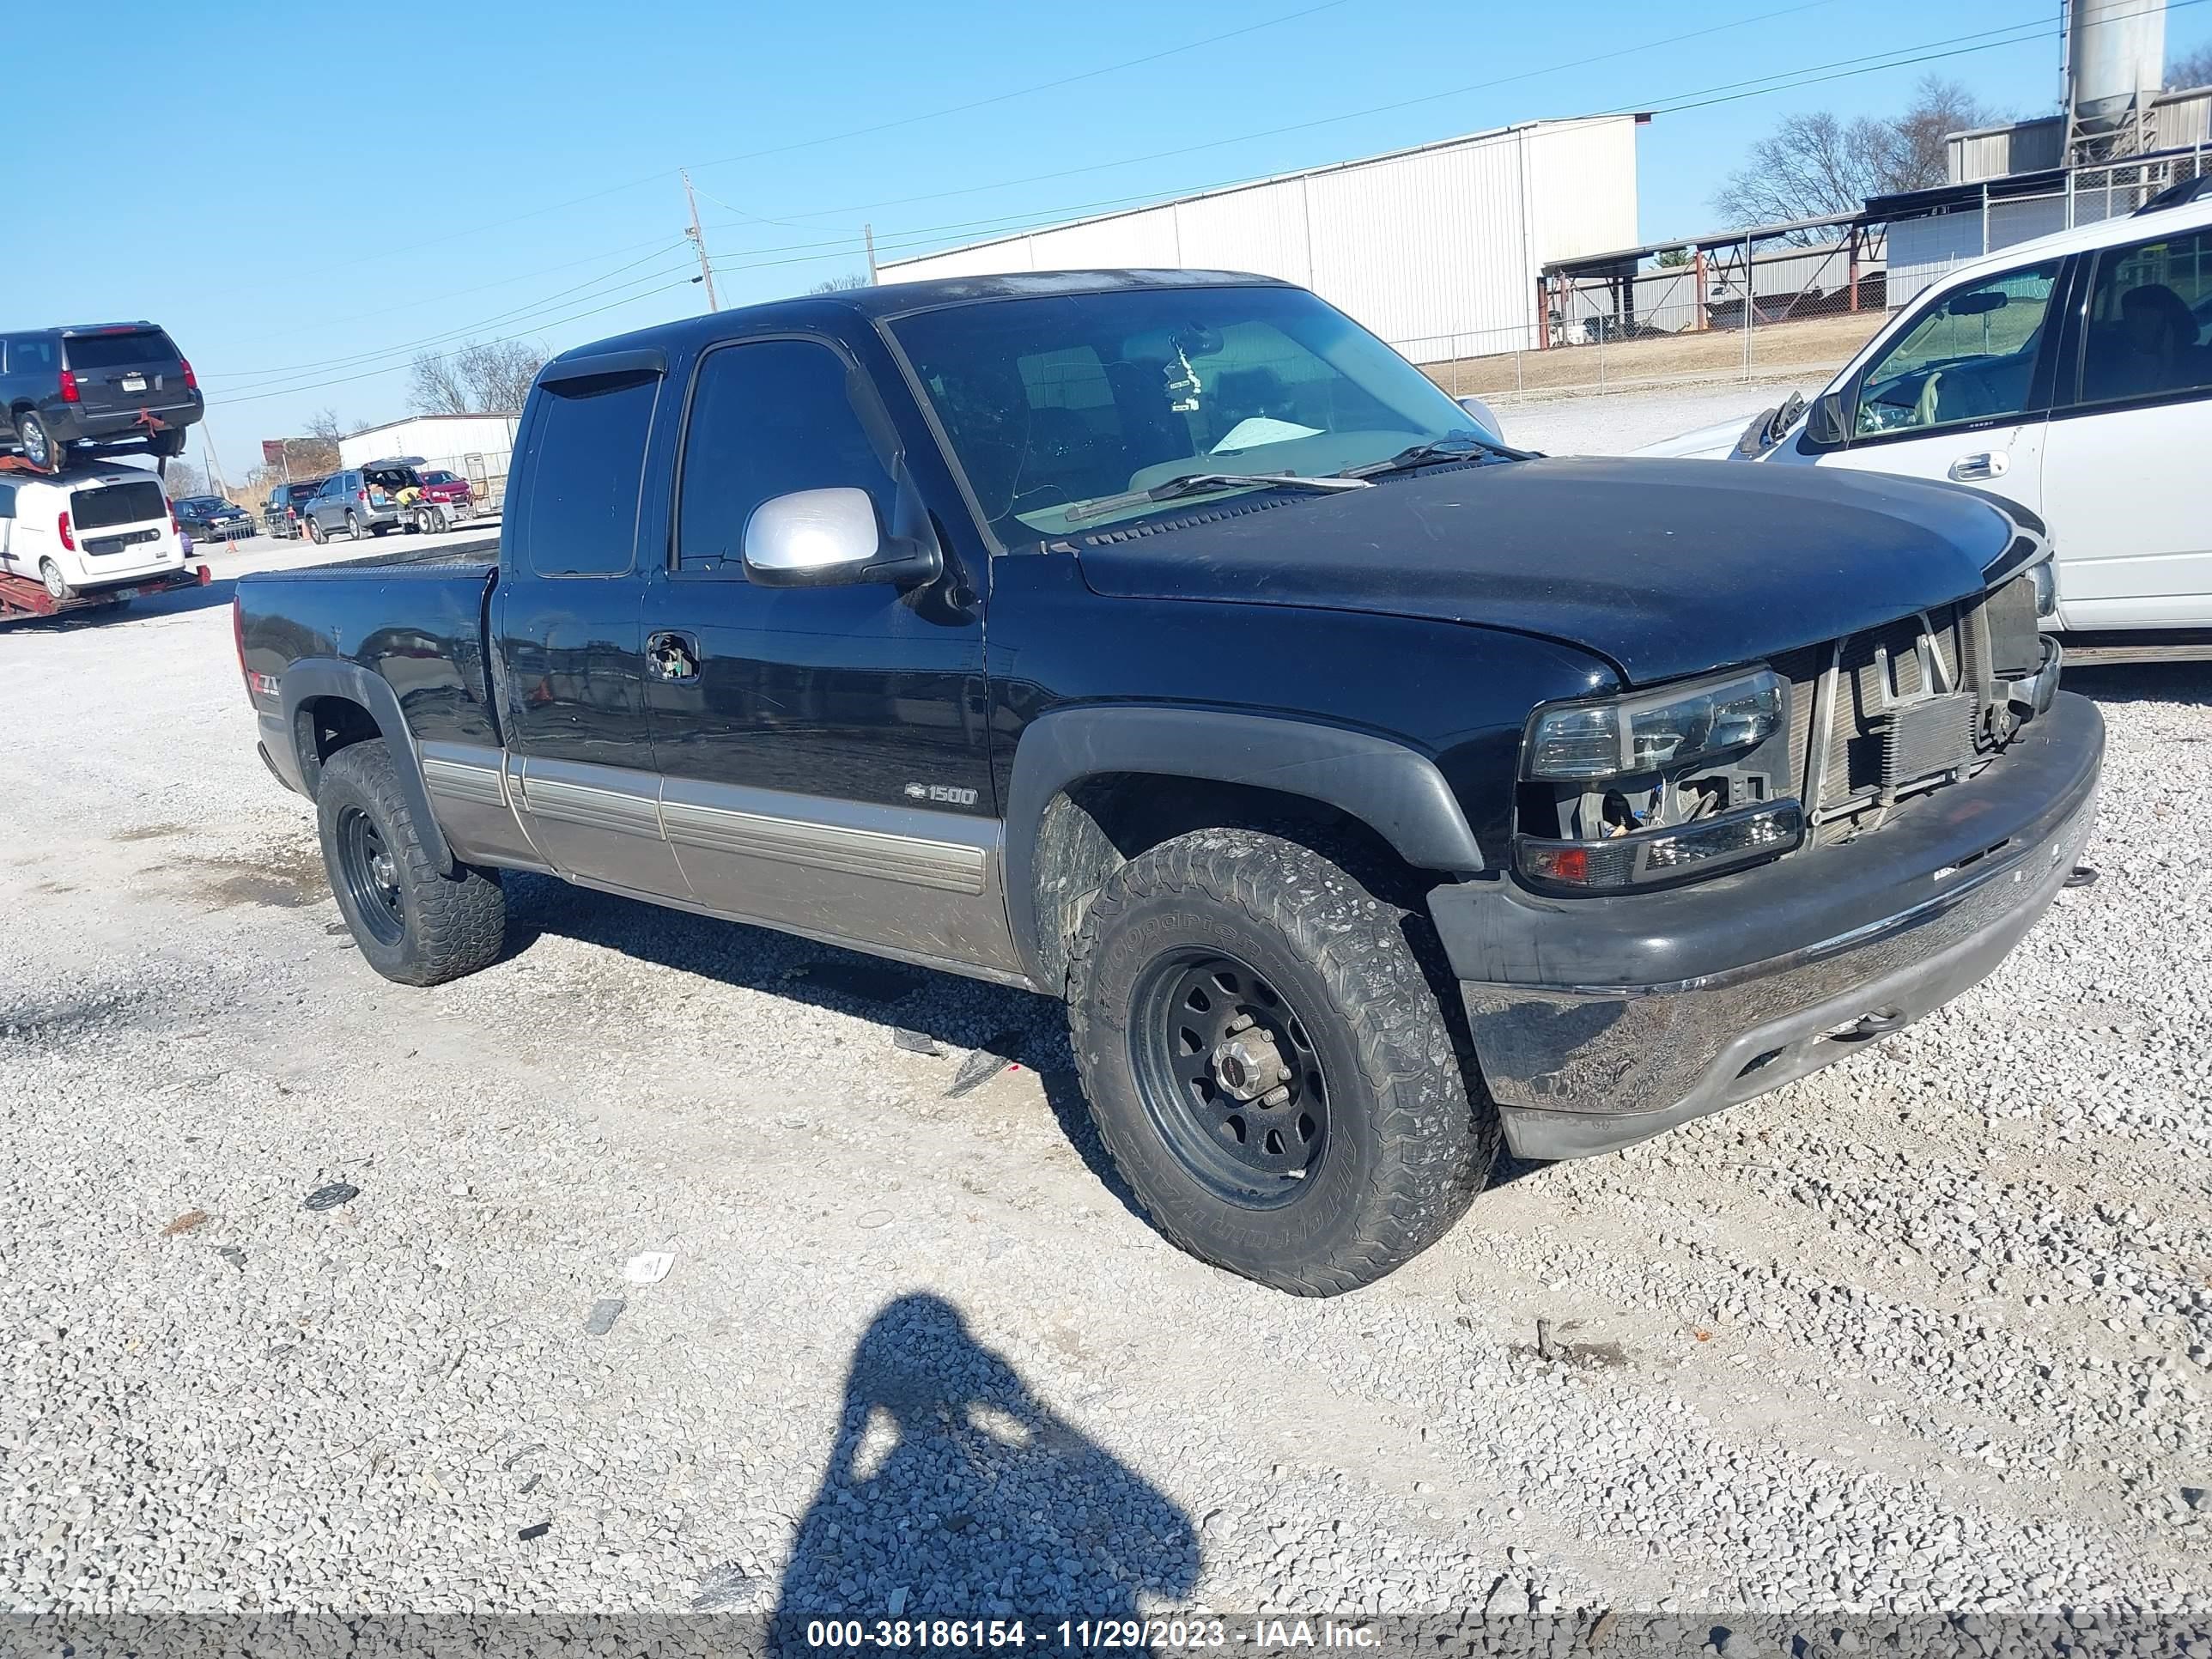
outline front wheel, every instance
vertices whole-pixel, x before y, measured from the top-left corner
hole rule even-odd
[[[380,740],[356,744],[340,750],[322,769],[316,797],[321,845],[331,887],[357,945],[375,971],[397,982],[421,987],[441,983],[483,969],[497,959],[505,940],[505,902],[497,872],[458,864],[450,876],[437,868],[422,840],[386,744]]]
[[[1107,1152],[1163,1233],[1200,1259],[1297,1295],[1333,1295],[1379,1279],[1434,1243],[1461,1217],[1486,1178],[1500,1135],[1497,1110],[1473,1077],[1407,935],[1410,914],[1376,897],[1336,863],[1308,848],[1258,832],[1216,829],[1187,835],[1147,851],[1112,875],[1094,901],[1073,945],[1070,969],[1071,1025],[1086,1095]]]

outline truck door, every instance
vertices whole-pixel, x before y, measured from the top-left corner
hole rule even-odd
[[[684,422],[669,556],[646,580],[647,694],[667,832],[698,900],[720,912],[926,957],[1017,970],[1000,891],[1000,829],[988,759],[982,605],[950,547],[946,576],[918,590],[879,582],[781,588],[750,581],[742,560],[745,526],[762,503],[793,491],[851,486],[868,492],[881,529],[894,524],[902,441],[875,388],[842,347],[821,338],[777,337],[723,344],[699,358]]]
[[[647,450],[663,380],[658,354],[613,353],[550,368],[533,397],[529,427],[515,453],[520,471],[505,532],[501,579],[494,592],[492,632],[498,660],[493,678],[507,744],[507,793],[541,857],[566,877],[648,896],[687,896],[688,890],[659,824],[658,786],[643,706],[637,526]]]

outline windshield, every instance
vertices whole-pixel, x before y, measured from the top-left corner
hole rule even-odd
[[[1323,476],[1387,459],[1412,447],[1470,430],[1468,415],[1411,363],[1316,296],[1296,288],[1230,286],[1100,293],[983,302],[919,313],[890,325],[935,410],[991,529],[1008,546],[1188,508],[1191,501],[1269,486],[1255,482],[1086,512],[1085,507],[1194,473]]]

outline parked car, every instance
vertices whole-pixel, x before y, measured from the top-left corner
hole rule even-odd
[[[2212,201],[2201,200],[2063,232],[1973,262],[1934,284],[1899,313],[1809,404],[1801,397],[1744,426],[1733,422],[1673,438],[1643,453],[1949,479],[2001,495],[2047,528],[2057,555],[2057,618],[2066,630],[2212,628],[2212,522],[2201,477],[2212,445]]]
[[[878,287],[692,318],[565,353],[542,370],[524,412],[496,565],[437,553],[243,577],[235,592],[240,666],[270,769],[314,801],[333,891],[364,958],[395,981],[433,985],[495,962],[506,932],[501,872],[520,869],[1066,998],[1081,1078],[1105,1147],[1164,1234],[1205,1259],[1293,1292],[1333,1294],[1386,1274],[1442,1235],[1481,1189],[1500,1138],[1529,1158],[1607,1152],[1799,1078],[1906,1025],[1990,973],[2067,882],[2091,828],[2104,741],[2097,708],[2057,690],[2058,653],[2037,626],[2047,550],[2032,518],[1954,487],[1686,463],[1529,459],[1490,438],[1412,364],[1307,291],[1252,276],[1154,271],[1011,276]]]
[[[415,468],[418,456],[378,460],[332,474],[301,506],[302,525],[309,539],[319,543],[341,532],[353,540],[382,534],[410,522],[399,500],[399,491],[411,486],[419,489],[422,481]]]
[[[448,470],[433,469],[420,473],[422,500],[447,506],[468,505],[475,500],[475,491],[467,479]]]
[[[263,531],[275,538],[294,538],[301,536],[301,507],[318,491],[324,481],[317,479],[277,485],[272,489],[260,509]]]
[[[179,572],[185,567],[185,545],[158,477],[144,469],[117,464],[76,465],[53,477],[0,474],[0,574],[38,580],[55,600],[64,600],[104,589],[126,586]]]
[[[200,541],[225,541],[252,533],[254,523],[252,515],[222,496],[198,495],[180,498],[173,504],[179,527]]]
[[[161,328],[143,322],[19,331],[0,335],[0,439],[41,471],[54,472],[86,453],[140,445],[156,456],[171,457],[183,453],[185,428],[203,417],[205,403],[191,366]]]

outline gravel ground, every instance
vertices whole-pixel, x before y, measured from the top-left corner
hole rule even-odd
[[[1620,454],[1724,420],[1747,423],[1753,416],[1783,402],[1795,384],[1809,397],[1827,378],[1820,374],[1801,384],[1788,382],[1703,389],[1694,392],[1628,392],[1585,398],[1518,401],[1498,399],[1493,404],[1510,443],[1552,454]]]
[[[1218,1274],[1162,1244],[1102,1176],[1053,1005],[525,878],[513,883],[515,948],[490,971],[428,993],[380,981],[343,935],[307,813],[256,761],[221,584],[106,619],[0,629],[10,757],[0,827],[0,1608],[87,1612],[1137,1608],[1418,1610],[2212,1609],[2203,1417],[2212,1316],[2204,797],[2212,787],[2212,674],[2201,668],[2080,674],[2112,725],[2096,886],[2069,892],[1990,984],[1851,1062],[1620,1155],[1507,1170],[1455,1235],[1390,1280],[1344,1299],[1300,1303]],[[968,1050],[994,1040],[1021,1064],[949,1097]],[[631,1283],[624,1264],[652,1251],[674,1258],[658,1282]],[[941,1038],[937,1057],[896,1048],[894,1026]]]

